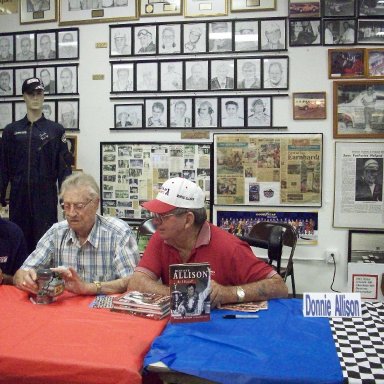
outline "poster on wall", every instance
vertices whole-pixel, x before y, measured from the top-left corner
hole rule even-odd
[[[333,227],[359,228],[384,228],[384,213],[382,185],[383,181],[384,142],[336,142],[335,149],[335,181],[334,202]]]
[[[240,237],[247,236],[255,224],[262,221],[275,222],[275,223],[282,222],[292,225],[296,230],[298,237],[297,244],[306,245],[316,245],[318,242],[318,212],[312,211],[303,211],[271,210],[259,209],[254,207],[222,206],[213,206],[213,223],[228,232]]]
[[[210,179],[211,143],[148,143],[126,142],[102,142],[100,147],[101,161],[101,210],[103,215],[115,216],[130,221],[139,221],[151,216],[149,212],[141,208],[141,203],[156,197],[158,190],[167,179],[174,177],[183,177],[195,182],[202,188],[206,196],[206,207],[209,208],[210,198]]]
[[[251,134],[214,134],[214,204],[223,205],[296,206],[321,206],[322,176],[322,134]]]

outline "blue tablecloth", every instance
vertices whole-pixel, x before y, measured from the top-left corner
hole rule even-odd
[[[258,312],[259,319],[241,319],[229,320],[221,318],[224,314],[233,312],[218,310],[212,311],[210,322],[176,324],[168,324],[163,333],[155,339],[144,361],[144,366],[161,361],[173,370],[225,384],[280,383],[343,383],[343,377],[328,318],[305,318],[302,314],[302,300],[296,299],[269,300],[269,309]]]

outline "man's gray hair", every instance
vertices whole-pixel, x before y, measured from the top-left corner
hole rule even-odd
[[[80,188],[84,187],[88,189],[90,196],[92,199],[100,196],[100,190],[98,185],[94,178],[91,175],[80,172],[81,173],[76,173],[71,175],[65,179],[61,186],[59,198],[62,199],[65,192],[72,188]]]
[[[184,213],[191,212],[194,214],[194,218],[195,218],[194,224],[198,226],[202,225],[207,219],[207,215],[206,210],[204,207],[202,208],[191,209],[187,208],[177,208],[173,210],[172,209],[172,213],[176,215],[180,215]]]

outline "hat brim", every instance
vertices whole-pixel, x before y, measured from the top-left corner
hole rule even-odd
[[[156,213],[160,214],[168,212],[178,207],[163,202],[159,200],[155,199],[148,201],[141,204],[142,207],[154,213]]]

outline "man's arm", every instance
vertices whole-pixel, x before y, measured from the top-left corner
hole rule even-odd
[[[136,271],[130,278],[128,282],[128,290],[136,290],[140,292],[148,292],[160,294],[165,295],[170,295],[170,290],[168,286],[162,284],[157,280],[155,280],[145,273]]]

